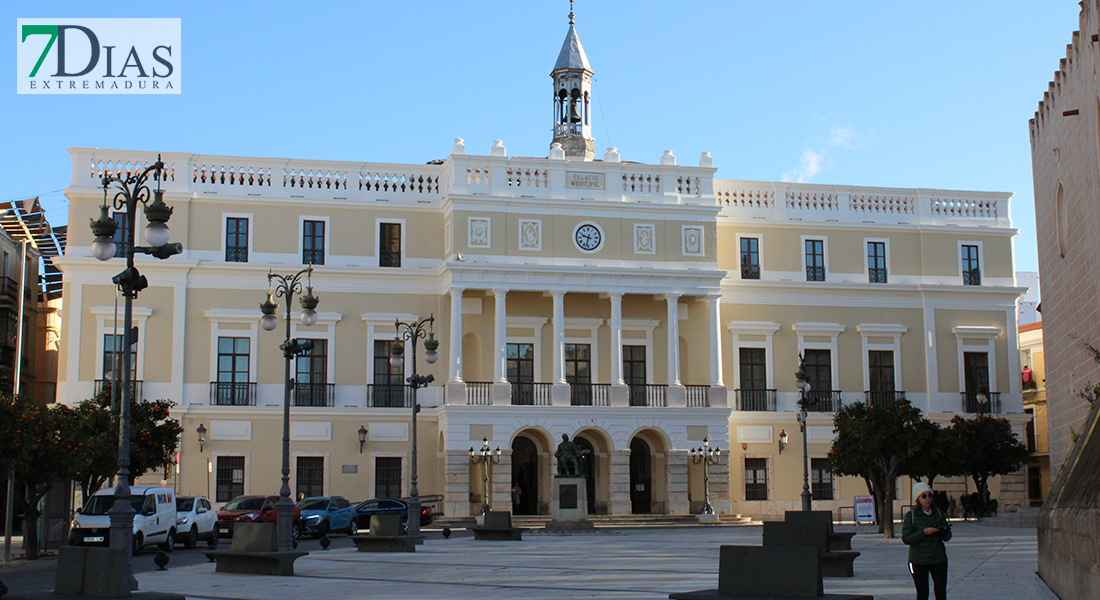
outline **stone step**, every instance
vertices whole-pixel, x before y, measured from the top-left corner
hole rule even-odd
[[[656,526],[699,525],[699,520],[696,515],[592,515],[589,520],[596,526],[603,527],[628,526]],[[513,515],[512,521],[513,527],[528,528],[542,528],[551,520],[549,515]],[[431,527],[467,528],[475,525],[475,517],[437,517]],[[724,514],[719,516],[719,524],[747,524],[751,522],[751,518],[736,514]]]

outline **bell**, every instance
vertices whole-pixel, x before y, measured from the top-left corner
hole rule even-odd
[[[571,103],[569,106],[568,123],[581,123],[581,118],[577,111],[576,103]]]

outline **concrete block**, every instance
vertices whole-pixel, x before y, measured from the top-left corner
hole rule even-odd
[[[277,531],[275,523],[238,523],[234,526],[231,550],[243,552],[275,552],[277,548]]]
[[[402,523],[403,518],[399,515],[373,515],[370,520],[370,534],[373,536],[402,536],[406,533]]]
[[[484,527],[491,529],[507,529],[512,527],[511,520],[511,513],[507,511],[490,511],[484,515]]]
[[[718,592],[726,594],[748,594],[813,597],[822,596],[824,592],[819,550],[814,547],[724,546],[720,547]]]
[[[55,593],[66,595],[78,595],[99,597],[118,598],[131,596],[131,583],[129,573],[122,572],[128,549],[75,546],[61,546],[59,550],[58,564],[55,577]]]

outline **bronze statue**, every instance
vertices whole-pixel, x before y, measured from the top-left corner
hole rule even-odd
[[[590,453],[590,450],[581,448],[575,443],[569,440],[568,435],[562,434],[562,441],[558,446],[555,456],[557,459],[557,472],[558,476],[584,477],[583,467],[581,463],[581,457]]]

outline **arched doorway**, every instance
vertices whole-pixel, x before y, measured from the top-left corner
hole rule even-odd
[[[518,489],[518,498],[516,491],[512,492],[512,513],[519,515],[529,515],[538,514],[539,489],[538,450],[534,441],[524,435],[519,435],[512,442],[512,480],[513,490]]]
[[[630,444],[630,490],[631,514],[647,514],[652,512],[653,485],[652,478],[652,456],[649,444],[639,437],[634,437]]]
[[[595,514],[596,510],[596,492],[597,466],[596,453],[592,443],[584,437],[576,436],[573,441],[583,450],[588,450],[581,458],[581,463],[584,476],[586,480],[586,487],[588,510],[589,514]]]

